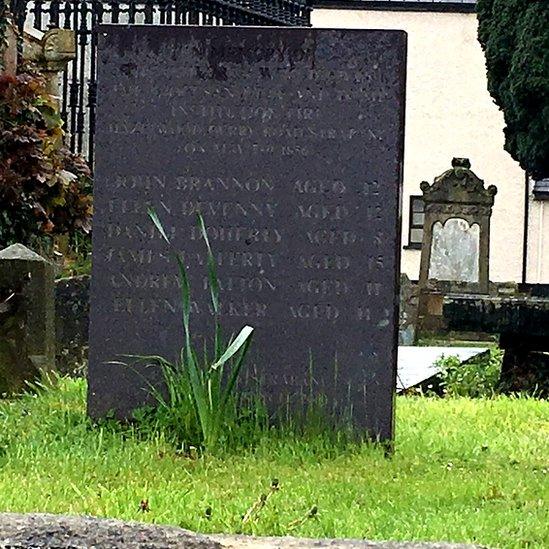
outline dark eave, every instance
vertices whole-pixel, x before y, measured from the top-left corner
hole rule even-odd
[[[374,10],[399,11],[413,11],[473,13],[475,9],[476,0],[312,0],[311,5],[316,8],[351,9]]]

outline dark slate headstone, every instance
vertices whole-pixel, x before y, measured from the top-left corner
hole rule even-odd
[[[111,411],[122,418],[148,399],[143,375],[156,384],[160,373],[149,367],[139,374],[130,368],[107,364],[125,354],[159,354],[174,360],[182,343],[177,268],[147,215],[147,206],[154,206],[176,246],[185,254],[193,295],[192,328],[201,337],[213,329],[206,288],[205,247],[196,226],[195,212],[202,211],[219,267],[223,323],[226,333],[235,333],[247,323],[256,329],[249,366],[275,410],[321,395],[335,417],[351,411],[355,425],[384,440],[392,437],[398,323],[399,221],[399,191],[402,168],[406,34],[399,31],[327,30],[303,28],[127,27],[106,26],[99,29],[99,51],[95,204],[89,380],[89,413],[96,417]]]

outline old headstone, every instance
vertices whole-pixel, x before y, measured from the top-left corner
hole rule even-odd
[[[418,327],[421,332],[439,332],[445,329],[443,314],[443,297],[450,293],[489,293],[489,262],[490,220],[497,188],[493,185],[484,187],[484,182],[471,169],[471,162],[466,158],[454,158],[450,169],[434,179],[433,185],[422,181],[421,186],[425,208],[424,229],[420,267],[419,288]]]
[[[99,30],[99,55],[94,237],[90,330],[89,413],[96,417],[110,412],[121,418],[148,400],[145,379],[157,384],[159,372],[149,368],[138,370],[109,363],[124,354],[159,354],[175,360],[182,341],[176,269],[165,245],[147,216],[147,206],[154,206],[176,246],[184,252],[193,291],[192,327],[198,335],[211,334],[212,324],[206,288],[205,247],[195,223],[195,212],[202,211],[219,268],[223,324],[228,335],[248,323],[256,329],[249,366],[273,409],[322,396],[336,418],[351,412],[356,426],[385,441],[392,436],[398,319],[399,199],[402,159],[406,36],[403,32],[265,28],[187,27],[104,27]]]
[[[59,108],[61,96],[59,86],[61,73],[66,70],[68,63],[76,58],[76,34],[72,29],[52,28],[45,32],[33,28],[24,33],[24,46],[23,57],[26,62],[30,62],[36,65],[46,81],[47,90],[54,100],[57,108]]]
[[[54,274],[53,265],[21,244],[15,244],[0,251],[0,394],[9,394],[17,392],[25,388],[25,382],[33,380],[43,372],[51,371],[55,366],[54,309]]]
[[[453,158],[451,168],[435,179],[432,185],[426,182],[421,183],[425,208],[424,232],[420,272],[420,287],[425,288],[431,280],[436,287],[448,291],[462,291],[474,293],[488,293],[489,279],[489,250],[490,220],[497,188],[493,185],[484,188],[484,182],[471,169],[471,162],[465,158]]]

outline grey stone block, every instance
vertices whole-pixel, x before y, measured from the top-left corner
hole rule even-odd
[[[0,251],[0,394],[11,394],[24,389],[26,381],[34,379],[44,371],[52,371],[55,367],[54,291],[54,266],[39,255],[19,243]]]

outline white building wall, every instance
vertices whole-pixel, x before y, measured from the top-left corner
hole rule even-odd
[[[534,200],[532,196],[529,206],[528,247],[527,282],[549,284],[549,201],[545,200]]]

